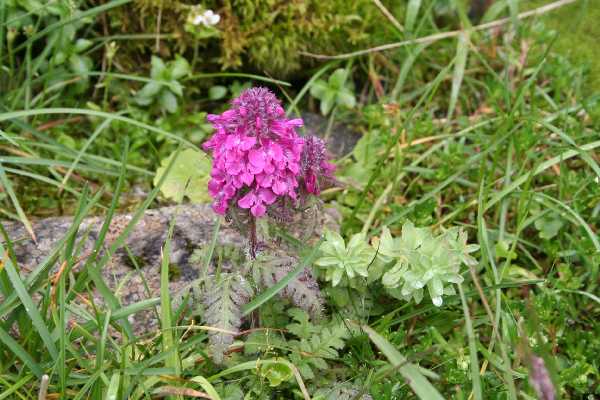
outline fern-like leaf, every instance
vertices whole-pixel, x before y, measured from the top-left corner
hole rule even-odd
[[[374,400],[368,393],[363,393],[356,388],[348,384],[340,384],[330,388],[324,388],[317,390],[312,400]]]
[[[349,337],[350,333],[346,326],[342,323],[333,322],[327,326],[320,325],[318,326],[311,324],[305,312],[297,309],[295,310],[290,310],[290,313],[297,322],[290,324],[286,327],[289,332],[299,337],[300,340],[290,340],[288,343],[295,351],[289,355],[290,360],[297,366],[303,377],[307,379],[314,379],[313,367],[319,370],[325,370],[329,367],[325,359],[334,359],[339,357],[338,351],[342,349],[345,345],[345,340]]]
[[[314,320],[319,317],[323,308],[323,301],[319,286],[316,280],[309,269],[305,269],[297,278],[293,280],[283,289],[279,292],[279,296],[289,299],[293,304],[309,313]],[[296,267],[299,261],[296,257],[290,256],[277,252],[266,251],[255,260],[255,272],[258,276],[257,281],[261,282],[263,286],[270,287],[274,285],[282,279],[291,271]]]
[[[206,289],[203,301],[204,305],[204,319],[207,325],[218,330],[209,332],[209,344],[214,362],[218,364],[222,363],[224,354],[233,341],[242,323],[242,314],[241,309],[243,305],[247,303],[253,294],[253,290],[247,280],[242,276],[238,274],[228,274],[222,273],[219,280],[213,279],[209,279],[206,284]]]

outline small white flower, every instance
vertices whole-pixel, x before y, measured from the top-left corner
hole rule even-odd
[[[195,15],[192,21],[192,25],[199,25],[201,24],[210,27],[216,25],[220,20],[220,15],[216,14],[211,10],[207,10],[202,13]]]
[[[217,24],[220,20],[220,15],[216,14],[211,10],[206,10],[203,14],[204,20],[204,24],[207,26],[213,26]]]
[[[192,23],[193,25],[197,25],[204,24],[205,26],[205,22],[204,15],[202,14],[198,14],[193,18]]]

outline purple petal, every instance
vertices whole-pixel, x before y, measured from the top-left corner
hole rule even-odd
[[[241,150],[246,151],[252,148],[256,143],[256,137],[248,136],[242,136],[240,147]]]
[[[279,145],[275,143],[271,143],[268,147],[267,151],[268,157],[278,162],[283,160],[283,151],[280,145]]]
[[[211,179],[208,184],[208,188],[209,194],[213,197],[214,197],[220,192],[222,185],[222,183],[215,180],[216,179]]]
[[[233,159],[232,161],[226,162],[226,165],[225,165],[227,173],[231,175],[237,175],[241,172],[243,168],[243,164],[241,163],[239,159]]]
[[[286,124],[291,127],[300,127],[304,125],[303,120],[300,118],[295,118],[297,119],[288,120]]]
[[[306,189],[308,192],[313,194],[318,195],[320,191],[317,185],[316,178],[315,174],[311,171],[309,171],[304,178]]]
[[[272,164],[274,163],[268,162],[267,162],[264,167],[263,172],[267,174],[271,174],[275,172],[275,165]]]
[[[253,174],[248,171],[244,172],[240,175],[241,182],[242,181],[245,185],[249,186],[251,185],[254,179],[254,174]]]
[[[266,207],[261,203],[257,203],[256,205],[251,208],[251,213],[256,217],[260,217],[264,215],[266,211]]]
[[[244,196],[238,200],[237,204],[242,208],[247,209],[252,207],[257,201],[257,199],[253,191],[250,191]]]
[[[266,160],[266,156],[263,150],[261,149],[254,149],[249,151],[248,156],[249,161],[252,166],[259,172],[263,170]]]
[[[220,201],[215,201],[212,205],[213,210],[218,214],[223,215],[225,214],[228,207],[227,203],[226,201],[218,200]]]
[[[272,185],[272,189],[275,194],[280,195],[284,194],[287,190],[288,189],[288,185],[282,180],[278,179],[274,181]]]
[[[260,189],[259,194],[258,196],[260,200],[268,205],[272,204],[276,201],[277,197],[270,189]]]

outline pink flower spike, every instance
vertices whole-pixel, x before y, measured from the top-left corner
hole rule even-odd
[[[213,159],[209,192],[214,201],[213,206],[215,212],[224,213],[232,206],[247,210],[257,217],[266,214],[269,206],[286,197],[296,199],[298,187],[306,173],[301,161],[304,145],[304,139],[299,137],[295,129],[303,125],[302,119],[287,119],[281,103],[273,93],[265,88],[251,88],[244,91],[231,102],[231,108],[219,115],[211,114],[206,118],[213,126],[215,131],[211,138],[202,145],[204,149],[211,152]],[[327,170],[328,166],[324,163],[320,169]]]

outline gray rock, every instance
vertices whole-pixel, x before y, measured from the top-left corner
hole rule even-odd
[[[332,126],[329,137],[327,139],[327,145],[328,149],[335,158],[339,158],[344,156],[351,152],[362,135],[349,125],[342,123],[335,122]],[[329,119],[319,114],[306,112],[302,116],[305,126],[305,135],[314,135],[322,138],[326,135]]]

